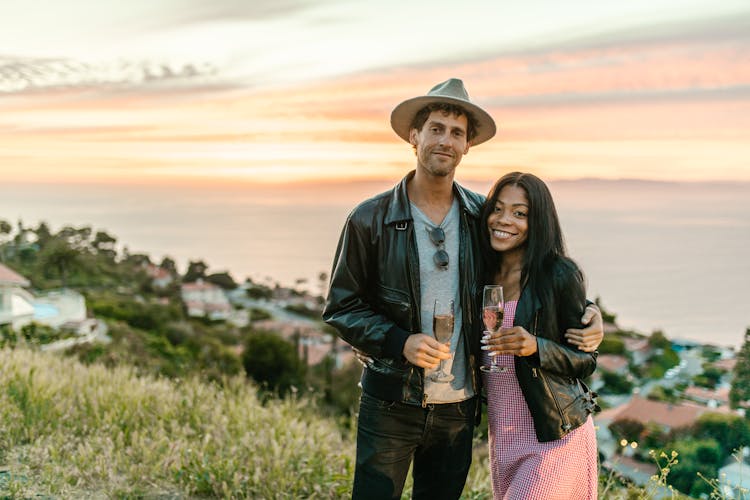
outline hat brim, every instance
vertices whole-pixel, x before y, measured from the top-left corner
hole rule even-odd
[[[496,134],[496,124],[490,115],[480,107],[466,100],[444,96],[431,96],[427,95],[408,99],[396,106],[391,114],[391,125],[396,134],[406,142],[410,142],[409,136],[411,123],[417,112],[427,105],[433,103],[445,103],[458,105],[463,108],[474,116],[478,122],[477,135],[469,142],[473,147],[488,140]]]

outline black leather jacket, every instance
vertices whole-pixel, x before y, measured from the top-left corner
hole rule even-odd
[[[419,262],[406,184],[414,176],[413,171],[391,190],[363,202],[349,215],[340,238],[333,265],[329,294],[323,314],[324,321],[336,328],[341,338],[373,358],[363,370],[362,385],[364,391],[380,399],[424,406],[424,370],[409,363],[402,355],[404,345],[409,335],[421,332]],[[467,312],[476,310],[476,292],[480,275],[478,241],[483,197],[454,183],[454,193],[460,205],[459,277],[460,305]],[[479,317],[465,312],[463,316],[462,332],[476,394],[480,391],[476,368],[480,343]]]
[[[538,298],[533,295],[529,287],[525,287],[519,301],[514,319],[514,325],[523,327],[537,337],[538,352],[528,357],[515,357],[515,372],[534,422],[535,431],[539,442],[545,442],[560,439],[574,429],[582,425],[590,414],[598,410],[595,400],[596,395],[581,380],[592,374],[596,367],[597,353],[587,353],[567,344],[563,333],[569,328],[581,328],[580,320],[586,305],[585,296],[579,271],[572,263],[558,262],[554,269],[556,274],[554,294],[556,310],[554,314],[557,331],[544,331],[539,320],[542,306]]]

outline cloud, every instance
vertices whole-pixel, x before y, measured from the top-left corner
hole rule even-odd
[[[228,0],[207,2],[203,0],[186,1],[161,3],[159,7],[165,19],[169,19],[169,24],[178,25],[216,21],[237,21],[242,20],[261,21],[272,20],[302,13],[315,6],[317,2],[313,0],[280,0],[266,1]]]
[[[148,87],[166,82],[179,85],[206,85],[217,72],[217,68],[208,63],[175,63],[144,61],[119,61],[100,63],[92,63],[66,59],[34,59],[0,58],[0,93],[16,93],[43,89],[104,87],[115,88],[128,88],[134,86]]]

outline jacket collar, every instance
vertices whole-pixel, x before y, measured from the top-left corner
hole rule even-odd
[[[412,220],[410,205],[407,190],[407,184],[415,176],[415,171],[411,171],[393,188],[391,197],[387,212],[384,219],[384,223],[388,225],[399,222],[410,221]],[[469,215],[477,219],[480,215],[482,205],[480,199],[477,195],[471,196],[470,192],[455,182],[453,184],[453,190],[458,200],[460,207]]]

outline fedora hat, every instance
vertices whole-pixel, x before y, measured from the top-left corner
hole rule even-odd
[[[479,124],[476,131],[476,135],[470,143],[474,146],[491,139],[496,134],[496,126],[494,121],[488,113],[478,106],[472,103],[462,81],[463,80],[452,78],[435,86],[425,95],[405,100],[395,107],[391,115],[391,126],[398,136],[409,143],[410,126],[417,112],[427,105],[433,103],[445,103],[454,104],[459,106],[472,114]]]

